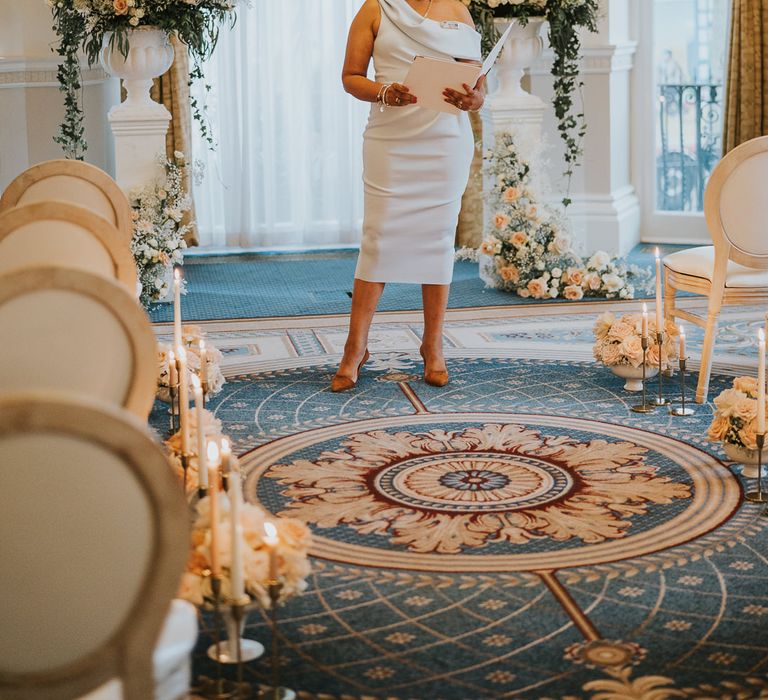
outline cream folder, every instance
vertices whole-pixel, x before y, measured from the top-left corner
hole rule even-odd
[[[481,74],[487,74],[495,63],[513,27],[512,22],[489,54],[482,66],[476,64],[447,59],[416,56],[403,83],[409,88],[411,94],[417,97],[417,105],[424,108],[455,114],[461,113],[458,108],[446,102],[442,93],[447,87],[465,94],[464,84],[474,87]]]

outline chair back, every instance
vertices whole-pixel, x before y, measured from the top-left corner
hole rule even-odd
[[[34,390],[74,393],[98,398],[125,408],[145,420],[154,402],[157,377],[157,344],[148,319],[131,294],[121,285],[104,277],[79,270],[59,267],[27,268],[0,276],[0,323],[4,340],[0,345],[0,393]]]
[[[712,172],[705,192],[704,203],[705,218],[716,252],[716,276],[720,275],[724,280],[725,268],[728,259],[751,268],[768,269],[768,236],[766,229],[768,222],[768,200],[765,183],[768,179],[768,136],[762,136],[743,143],[725,155]]]
[[[5,601],[0,608],[0,696],[5,700],[68,700],[79,697],[115,678],[121,679],[123,700],[148,700],[154,697],[153,651],[181,577],[189,547],[188,517],[182,490],[163,453],[140,420],[119,408],[84,398],[48,398],[40,394],[0,395],[0,533],[0,593]]]
[[[0,274],[23,267],[47,265],[56,265],[80,269],[118,280],[133,293],[137,286],[137,272],[129,244],[115,226],[85,207],[61,201],[46,201],[11,208],[0,214]]]
[[[57,159],[40,163],[26,170],[10,183],[0,199],[0,212],[13,207],[48,200],[60,200],[82,205],[100,215],[111,223],[130,241],[132,230],[131,207],[125,195],[114,180],[105,172],[93,165],[80,161],[64,159]]]

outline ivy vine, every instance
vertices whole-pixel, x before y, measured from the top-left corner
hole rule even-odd
[[[583,82],[580,76],[581,41],[578,29],[583,28],[591,32],[597,32],[599,0],[548,0],[542,8],[541,3],[501,4],[491,9],[487,0],[465,0],[477,22],[483,36],[483,48],[488,51],[500,37],[493,22],[494,18],[516,18],[524,26],[532,17],[544,17],[549,24],[548,39],[554,55],[551,73],[553,77],[553,104],[560,136],[564,146],[566,193],[570,192],[571,180],[583,154],[583,142],[587,127],[583,106]],[[581,109],[576,110],[574,96],[578,93]],[[562,204],[566,207],[572,202],[566,194]]]

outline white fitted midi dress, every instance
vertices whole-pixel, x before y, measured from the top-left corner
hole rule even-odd
[[[467,185],[474,149],[472,129],[466,112],[456,115],[421,108],[418,104],[401,107],[388,107],[382,113],[378,104],[373,104],[364,137],[364,211],[363,234],[355,277],[364,281],[430,284],[450,284],[453,273],[454,243],[462,196]],[[440,22],[423,17],[404,0],[380,0],[381,20],[373,51],[375,78],[380,83],[403,83],[414,57],[420,55],[440,58],[480,60],[480,36],[471,26],[458,22]]]

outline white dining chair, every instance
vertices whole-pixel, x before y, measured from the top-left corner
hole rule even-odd
[[[61,267],[31,267],[0,275],[0,326],[4,334],[0,346],[0,394],[31,389],[90,396],[121,406],[146,420],[154,402],[157,383],[157,343],[146,314],[129,292],[117,282],[80,270]]]
[[[681,318],[703,327],[705,331],[695,400],[703,404],[707,399],[718,318],[722,305],[747,305],[768,303],[768,200],[766,193],[768,178],[768,135],[744,143],[726,154],[713,171],[705,191],[704,214],[713,245],[696,247],[665,256],[665,319],[672,320]],[[676,294],[678,290],[709,297],[706,318],[677,307]]]
[[[87,271],[120,281],[130,292],[135,292],[137,285],[137,272],[129,242],[116,227],[91,210],[79,205],[61,201],[45,201],[15,207],[0,213],[0,275],[10,271],[30,266],[51,265],[70,267]]]
[[[36,392],[0,396],[0,559],[0,687],[2,700],[71,700],[110,688],[120,700],[152,700],[156,695],[156,662],[161,634],[174,614],[172,605],[189,552],[189,523],[185,499],[164,453],[141,420],[118,407],[84,397],[51,397]],[[185,650],[192,649],[197,626],[187,632]]]
[[[107,173],[95,166],[81,161],[65,159],[57,159],[40,163],[29,168],[14,179],[8,186],[0,199],[0,212],[17,206],[49,200],[59,200],[81,205],[97,213],[115,226],[130,243],[133,226],[129,201],[118,185]]]

